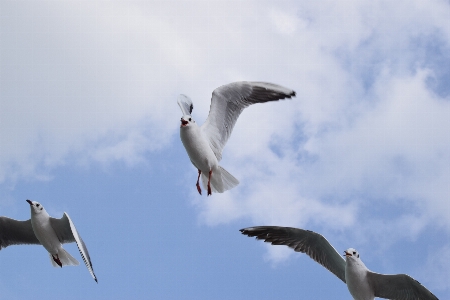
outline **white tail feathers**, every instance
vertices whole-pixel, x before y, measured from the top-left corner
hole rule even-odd
[[[222,180],[224,187],[224,191],[228,190],[238,185],[239,183],[239,181],[232,175],[226,170],[220,166],[219,167],[219,168],[222,174]]]
[[[57,254],[62,266],[75,266],[79,265],[79,262],[66,251],[65,249],[61,248]],[[59,266],[53,259],[52,254],[49,253],[51,264],[52,262],[52,266],[56,267],[60,267]]]
[[[212,192],[217,193],[222,193],[238,185],[239,181],[236,178],[223,168],[220,165],[217,170],[213,170],[210,184]],[[207,189],[208,180],[209,174],[202,172],[202,179],[203,189]]]

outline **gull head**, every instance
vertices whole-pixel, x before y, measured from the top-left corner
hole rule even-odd
[[[188,115],[184,115],[181,119],[181,124],[180,128],[192,126],[191,125],[196,122],[194,120],[192,117],[193,116]]]
[[[44,207],[38,202],[29,200],[25,200],[30,204],[31,212],[36,214],[41,213],[44,209]]]
[[[352,259],[353,260],[359,259],[360,255],[359,255],[358,251],[353,248],[348,248],[348,249],[344,251],[344,255],[342,255],[346,257],[346,260]]]

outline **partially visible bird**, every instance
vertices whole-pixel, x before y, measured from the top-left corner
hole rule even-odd
[[[239,116],[243,109],[253,104],[279,100],[295,96],[295,92],[287,88],[272,83],[256,82],[246,82],[245,81],[227,84],[218,88],[213,91],[209,115],[205,123],[199,127],[191,116],[193,105],[191,99],[184,95],[180,95],[178,99],[178,104],[182,111],[183,115],[181,119],[180,134],[181,140],[193,165],[198,169],[198,176],[196,186],[199,193],[201,194],[201,190],[199,182],[201,175],[202,177],[203,188],[207,188],[208,197],[213,192],[221,193],[238,185],[239,181],[218,164],[222,157],[222,151],[231,134],[234,126]]]
[[[80,236],[68,214],[64,213],[63,218],[57,219],[50,217],[42,205],[36,201],[26,200],[29,203],[31,211],[31,219],[24,221],[19,221],[5,217],[0,217],[0,250],[11,245],[30,244],[37,244],[41,245],[49,252],[50,260],[53,266],[79,265],[79,262],[66,251],[61,245],[67,243],[76,242],[80,253],[88,270],[96,282],[98,282],[94,272],[88,251],[84,242]]]
[[[240,230],[242,234],[269,242],[273,245],[286,245],[298,252],[305,253],[317,262],[323,266],[347,284],[348,290],[355,300],[372,300],[376,297],[401,300],[437,300],[438,298],[416,280],[406,274],[388,275],[376,273],[369,270],[362,261],[359,254],[355,249],[351,248],[344,251],[345,260],[325,238],[321,235],[312,231],[288,227],[266,226],[244,228]]]

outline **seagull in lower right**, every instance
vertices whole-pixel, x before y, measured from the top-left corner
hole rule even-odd
[[[298,252],[306,253],[310,257],[334,274],[346,284],[350,293],[355,300],[372,300],[376,297],[397,300],[436,300],[439,299],[420,283],[411,277],[405,274],[388,275],[376,273],[369,270],[362,261],[359,254],[355,249],[351,248],[344,251],[345,260],[325,238],[321,235],[312,231],[289,227],[265,226],[259,226],[240,229],[241,233],[250,237],[256,237],[257,240],[263,240],[274,245],[286,245]]]

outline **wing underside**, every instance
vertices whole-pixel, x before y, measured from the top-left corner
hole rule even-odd
[[[50,218],[52,226],[54,229],[61,243],[65,243],[76,242],[78,248],[81,256],[86,266],[94,280],[98,282],[94,272],[90,258],[89,253],[85,244],[78,232],[75,226],[67,213],[65,213],[61,219]]]
[[[369,283],[373,289],[376,297],[386,298],[390,299],[407,300],[417,299],[426,300],[437,300],[438,298],[416,280],[406,274],[386,275],[372,272],[368,272],[368,277]]]
[[[31,220],[21,221],[16,220],[5,217],[0,217],[0,249],[13,245],[30,244],[41,244],[35,235],[31,224]]]
[[[253,104],[279,100],[296,96],[294,91],[275,84],[260,82],[236,82],[219,87],[215,90],[212,95],[210,111],[207,120],[201,127],[203,134],[207,137],[208,141],[218,160],[220,160],[222,155],[222,150],[229,138],[236,122],[243,109]]]
[[[274,245],[285,245],[293,249],[297,252],[301,252],[306,254],[334,274],[345,283],[345,261],[330,243],[321,235],[312,231],[289,227],[263,226],[241,229],[241,233],[250,237],[255,237],[259,240],[263,240]]]

